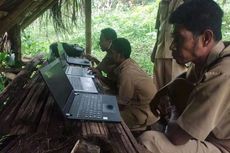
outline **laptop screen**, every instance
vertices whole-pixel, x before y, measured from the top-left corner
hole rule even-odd
[[[71,93],[73,89],[65,73],[62,68],[62,66],[59,59],[57,59],[48,65],[40,69],[40,71],[50,91],[57,102],[60,108],[64,108],[65,104],[66,104],[67,100]]]

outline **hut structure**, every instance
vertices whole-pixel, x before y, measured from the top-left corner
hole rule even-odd
[[[83,153],[147,153],[148,151],[138,144],[127,127],[123,122],[118,124],[107,123],[83,122],[66,120],[55,103],[49,91],[37,70],[36,65],[43,62],[40,56],[36,56],[33,60],[24,67],[18,70],[15,70],[17,75],[15,77],[0,94],[0,149],[0,153],[76,153],[74,152]],[[0,36],[5,36],[0,38],[0,51],[3,51],[3,48],[8,46],[14,51],[17,61],[21,61],[21,39],[20,32],[46,11],[50,8],[55,14],[53,18],[60,19],[60,6],[65,3],[70,3],[73,10],[73,19],[77,19],[75,12],[80,8],[84,8],[86,25],[86,51],[90,54],[91,46],[91,0],[0,0]],[[63,22],[55,22],[61,27]],[[6,70],[1,69],[1,72]]]

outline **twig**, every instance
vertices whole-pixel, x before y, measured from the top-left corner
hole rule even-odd
[[[80,140],[81,139],[77,140],[77,141],[72,150],[71,153],[75,153],[78,147]]]

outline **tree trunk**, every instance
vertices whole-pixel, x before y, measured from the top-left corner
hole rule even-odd
[[[91,11],[92,13],[91,6],[91,0],[85,0],[85,30],[86,46],[86,52],[87,54],[91,54],[92,43],[91,36]]]
[[[18,25],[16,25],[10,29],[8,33],[10,42],[11,42],[11,49],[13,52],[14,54],[15,52],[15,61],[16,63],[21,62],[21,27]]]

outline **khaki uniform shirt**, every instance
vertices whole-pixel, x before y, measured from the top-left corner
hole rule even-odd
[[[156,25],[156,29],[158,29],[157,44],[155,45],[157,45],[154,51],[152,53],[156,55],[151,57],[153,58],[172,58],[172,52],[169,48],[173,40],[171,36],[173,25],[169,24],[169,19],[170,15],[177,7],[183,3],[183,0],[161,0],[158,11]],[[153,59],[152,61],[154,61]]]
[[[203,68],[203,71],[199,74],[195,73],[195,71],[191,71],[192,73],[188,74],[188,77],[196,83],[195,87],[189,97],[187,105],[185,109],[179,118],[178,117],[177,123],[180,127],[193,137],[201,141],[208,141],[217,146],[221,151],[225,153],[229,153],[230,149],[230,67],[230,46],[226,48],[221,40],[212,50],[208,57],[207,61]]]
[[[107,74],[111,74],[115,68],[115,64],[113,63],[111,51],[108,51],[105,56],[99,64],[98,63],[97,69],[101,71],[102,71]]]
[[[153,114],[150,109],[150,105],[149,104],[151,101],[156,92],[156,88],[154,84],[153,83],[152,78],[147,75],[132,59],[126,59],[123,63],[118,66],[115,71],[118,77],[117,83],[119,89],[118,102],[120,105],[124,106],[124,110],[121,113],[122,116],[129,128],[139,127],[149,125],[155,122],[156,118]]]

